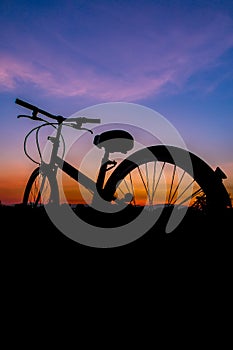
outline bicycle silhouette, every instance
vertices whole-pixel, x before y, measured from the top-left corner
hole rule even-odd
[[[157,206],[176,207],[188,206],[203,210],[222,209],[231,206],[229,196],[221,180],[227,177],[218,167],[214,172],[201,158],[187,150],[167,145],[153,145],[136,151],[117,165],[116,161],[109,159],[111,153],[118,152],[125,154],[134,147],[134,137],[128,132],[124,130],[109,130],[95,136],[93,142],[95,146],[104,151],[96,182],[66,161],[58,155],[59,145],[62,138],[62,127],[67,126],[79,130],[89,130],[82,126],[89,123],[99,124],[102,120],[84,117],[68,118],[54,115],[22,100],[16,99],[16,103],[32,111],[32,115],[19,115],[18,118],[26,117],[43,123],[30,131],[25,137],[24,146],[25,154],[34,161],[27,152],[26,145],[29,136],[34,130],[36,134],[36,141],[41,160],[38,167],[32,172],[25,189],[23,199],[23,204],[28,206],[35,207],[51,204],[60,205],[59,185],[57,179],[57,171],[61,170],[87,189],[92,195],[92,203],[98,211],[98,204],[102,209],[106,203],[115,207],[123,205],[127,207],[138,207],[147,206],[153,209]],[[56,129],[55,136],[48,138],[52,145],[49,162],[45,162],[42,158],[39,146],[38,135],[41,128],[49,125]],[[188,156],[192,164],[192,173],[183,160]],[[38,116],[40,114],[54,121],[48,121]],[[109,170],[113,171],[106,181],[106,175]]]

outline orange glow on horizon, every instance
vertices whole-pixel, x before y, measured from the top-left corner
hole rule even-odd
[[[36,165],[32,163],[28,162],[28,160],[24,161],[21,166],[20,161],[16,160],[13,166],[13,162],[9,163],[5,169],[1,169],[0,178],[0,199],[2,204],[10,205],[11,204],[21,203],[26,184],[31,173],[35,169]],[[68,202],[72,204],[79,203],[85,204],[85,202],[90,203],[91,197],[87,191],[82,189],[84,188],[78,184],[68,176],[64,175],[62,178],[64,182],[64,191]],[[222,181],[231,197],[233,199],[233,163],[226,164],[220,165],[221,169],[226,173],[227,179]],[[137,198],[138,204],[142,205],[146,204],[145,196],[143,194],[143,190],[139,189]],[[162,195],[159,194],[158,199],[158,203],[165,202],[161,199]],[[174,186],[176,186],[177,180],[176,178],[174,181]],[[88,173],[86,174],[93,178],[91,174]],[[168,170],[169,176],[171,175]],[[84,200],[82,194],[83,194],[85,199]],[[96,168],[94,173],[96,174]]]

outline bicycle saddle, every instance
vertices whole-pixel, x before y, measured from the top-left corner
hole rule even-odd
[[[93,142],[98,148],[103,148],[110,153],[118,152],[125,153],[134,147],[134,139],[132,135],[127,132],[123,130],[111,130],[109,131],[103,132],[102,134],[98,135],[95,136]]]

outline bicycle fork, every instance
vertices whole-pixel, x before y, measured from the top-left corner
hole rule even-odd
[[[41,165],[40,166],[40,171],[43,177],[41,187],[41,191],[43,191],[44,185],[45,187],[46,177],[48,178],[51,186],[50,201],[49,199],[50,204],[54,204],[58,205],[60,201],[59,198],[59,193],[57,181],[57,176],[58,166],[56,163],[57,156],[59,147],[62,125],[62,123],[59,123],[56,134],[56,136],[48,136],[48,140],[53,144],[50,160],[48,164],[42,161]]]

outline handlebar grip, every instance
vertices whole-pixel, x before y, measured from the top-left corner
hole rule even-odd
[[[91,118],[85,118],[87,117],[83,118],[85,120],[82,122],[87,123],[97,123],[95,124],[100,123],[101,123],[101,119],[93,118],[95,119]]]
[[[23,107],[24,107],[31,110],[35,110],[39,109],[35,106],[17,98],[16,97],[15,103],[22,106]]]

